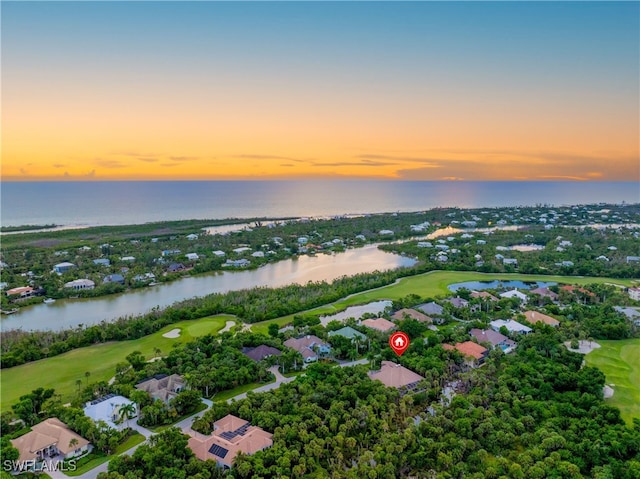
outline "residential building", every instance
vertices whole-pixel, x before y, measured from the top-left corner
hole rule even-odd
[[[470,335],[478,341],[478,343],[487,343],[491,344],[492,348],[500,348],[506,353],[510,352],[515,348],[516,344],[515,342],[502,334],[496,331],[490,329],[488,330],[483,330],[474,328],[469,331]]]
[[[60,455],[65,459],[70,459],[92,451],[92,446],[89,441],[74,432],[64,423],[56,418],[50,418],[31,427],[29,432],[11,441],[12,446],[18,450],[19,454],[19,461],[34,461],[39,462]]]
[[[76,290],[89,290],[94,289],[95,285],[94,281],[87,279],[78,279],[71,281],[64,284],[64,288],[70,288]]]
[[[500,294],[499,296],[502,298],[514,298],[514,297],[519,299],[524,303],[528,302],[527,301],[527,295],[523,293],[517,289],[514,289]]]
[[[499,301],[499,299],[491,294],[487,292],[483,291],[477,292],[479,291],[472,291],[470,295],[473,298],[480,298],[484,300],[495,301]]]
[[[226,267],[247,267],[252,263],[248,260],[243,258],[244,259],[235,260],[227,259],[225,263],[221,266]]]
[[[488,350],[482,346],[472,341],[466,341],[462,343],[456,343],[455,345],[443,344],[443,348],[447,350],[456,350],[462,354],[465,358],[465,363],[470,367],[476,367],[483,364],[488,354]]]
[[[226,253],[224,251],[220,250],[216,250],[212,252],[214,256],[218,257],[222,257],[226,256]]]
[[[542,297],[547,297],[554,301],[558,300],[559,295],[548,288],[544,287],[538,287],[540,288],[531,289],[528,294],[538,295]]]
[[[398,327],[392,322],[383,318],[377,318],[373,319],[368,319],[361,321],[361,325],[377,331],[385,333],[390,331]]]
[[[18,287],[7,290],[6,293],[7,296],[16,296],[18,300],[26,299],[35,296],[35,291],[33,287],[29,286],[23,287]]]
[[[640,287],[636,287],[634,288],[629,288],[628,291],[629,298],[635,301],[640,301]]]
[[[123,256],[125,257],[121,257],[121,261],[129,262],[133,262],[135,261],[135,257],[131,256]]]
[[[416,320],[422,322],[427,323],[431,323],[434,321],[430,317],[414,309],[405,308],[400,310],[399,310],[392,315],[392,318],[399,321],[408,318]]]
[[[177,374],[168,375],[166,374],[159,374],[150,378],[144,379],[135,385],[135,389],[147,392],[155,400],[159,400],[167,404],[178,395],[178,394],[186,389],[186,383],[183,377]]]
[[[110,265],[110,260],[107,258],[101,258],[97,259],[94,259],[93,262],[95,265],[108,266]]]
[[[182,271],[186,269],[184,264],[180,263],[171,263],[167,269],[167,271],[171,273],[178,272]]]
[[[330,331],[328,334],[329,337],[337,336],[341,336],[351,340],[358,339],[362,340],[366,338],[364,334],[348,326],[339,329],[334,331]]]
[[[552,317],[539,312],[533,311],[526,311],[524,314],[527,321],[531,324],[537,324],[539,321],[550,326],[555,327],[559,326],[560,322],[556,319]]]
[[[184,256],[190,261],[194,261],[199,259],[199,257],[197,253],[188,253]]]
[[[197,240],[199,236],[196,234],[190,234],[185,237],[190,241]]]
[[[118,283],[122,285],[124,285],[125,281],[125,278],[120,274],[115,273],[117,274],[112,274],[108,275],[103,278],[103,283]]]
[[[329,355],[331,351],[330,345],[326,344],[319,338],[313,335],[309,335],[301,338],[291,338],[284,342],[284,346],[291,348],[299,352],[307,363],[316,361],[321,357]]]
[[[426,314],[430,316],[439,316],[443,315],[444,311],[443,307],[434,302],[425,303],[414,307],[419,310]]]
[[[490,322],[490,325],[493,330],[499,332],[501,327],[505,327],[510,333],[526,334],[531,333],[532,329],[517,322],[511,319],[509,320],[495,320]]]
[[[214,429],[211,435],[205,436],[192,430],[187,430],[191,436],[188,442],[188,446],[199,460],[214,460],[223,468],[228,469],[232,467],[238,453],[250,455],[273,445],[273,435],[256,426],[252,426],[249,422],[232,415],[227,415],[214,423]]]
[[[137,408],[134,402],[122,396],[110,394],[101,398],[88,402],[83,410],[86,416],[90,418],[95,422],[102,420],[110,427],[116,429],[121,430],[127,427],[127,419],[125,414],[121,410],[129,404],[134,404],[135,414],[128,418],[131,419],[137,417],[138,413]]]
[[[416,389],[418,385],[424,378],[418,374],[396,363],[389,361],[381,361],[381,369],[377,371],[369,371],[368,375],[373,380],[381,381],[385,386],[399,389],[405,393]]]
[[[281,351],[273,347],[265,345],[261,345],[254,348],[243,348],[243,353],[248,357],[256,362],[261,361],[268,357],[273,356],[279,356],[282,354]]]
[[[72,263],[68,262],[64,262],[54,265],[53,271],[60,275],[71,270],[72,269],[76,267],[76,265]]]
[[[626,261],[627,263],[636,262],[640,262],[640,256],[628,256],[626,257]]]

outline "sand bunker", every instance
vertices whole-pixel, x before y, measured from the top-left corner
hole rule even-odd
[[[569,351],[576,352],[582,354],[588,354],[593,350],[601,347],[596,341],[581,340],[579,343],[579,347],[576,349],[571,348],[571,342],[569,341],[565,342],[564,344]]]
[[[614,389],[611,387],[607,385],[606,384],[603,388],[603,395],[605,399],[607,398],[611,398],[614,394]]]
[[[219,333],[220,334],[221,334],[228,331],[236,324],[235,321],[226,321],[226,323],[225,327],[220,330]]]
[[[162,335],[162,336],[166,338],[173,339],[180,337],[180,334],[181,330],[177,328],[176,328]]]

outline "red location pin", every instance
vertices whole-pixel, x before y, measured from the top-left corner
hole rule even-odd
[[[409,336],[403,332],[396,332],[392,334],[389,340],[389,344],[393,351],[400,357],[408,348],[410,344]]]

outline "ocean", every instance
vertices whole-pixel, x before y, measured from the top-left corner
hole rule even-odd
[[[262,217],[319,217],[349,214],[418,211],[439,207],[490,207],[552,205],[556,206],[604,202],[611,203],[640,203],[640,184],[636,182],[443,182],[344,180],[336,181],[314,180],[290,181],[192,181],[54,182],[4,182],[0,184],[1,225],[8,226],[52,224],[70,226],[116,225],[187,219],[216,219]]]

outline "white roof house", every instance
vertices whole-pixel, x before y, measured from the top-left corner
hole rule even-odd
[[[122,396],[110,394],[102,398],[91,401],[86,404],[84,411],[85,415],[90,418],[95,422],[101,420],[111,427],[120,430],[126,427],[126,421],[121,421],[122,415],[120,411],[122,407],[129,404],[133,404],[135,408],[135,415],[129,419],[137,417],[137,408],[134,402]]]
[[[523,302],[527,302],[527,295],[523,293],[516,289],[514,289],[500,294],[499,296],[503,298],[511,298],[515,297],[523,301]]]
[[[241,254],[245,252],[249,251],[252,249],[249,247],[239,247],[232,250],[237,254]]]
[[[532,329],[511,319],[509,320],[495,320],[490,322],[490,325],[493,330],[498,332],[503,325],[510,333],[519,333],[526,334],[531,333]]]
[[[194,240],[198,239],[199,236],[196,234],[188,234],[186,238],[191,241]]]
[[[221,257],[223,257],[227,254],[223,251],[221,250],[217,250],[212,252],[214,256]]]
[[[123,256],[125,257],[121,257],[121,261],[126,261],[131,262],[135,261],[135,257],[131,256]]]
[[[189,260],[198,260],[199,258],[198,254],[196,253],[188,253],[184,256]]]

